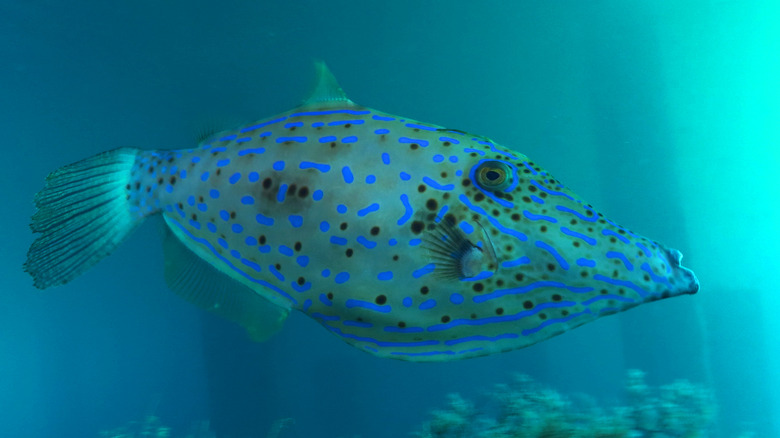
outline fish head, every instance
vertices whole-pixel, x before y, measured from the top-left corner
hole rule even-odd
[[[623,311],[643,303],[698,291],[699,283],[692,271],[681,265],[682,254],[634,232],[610,220],[525,156],[491,142],[473,138],[474,144],[464,149],[468,156],[458,161],[460,178],[449,192],[446,211],[430,221],[426,228],[425,245],[440,280],[438,288],[456,292],[456,302],[467,302],[471,305],[464,314],[449,317],[444,325],[461,325],[479,333],[479,339],[493,341],[482,344],[480,354],[527,346],[559,334],[603,316]]]

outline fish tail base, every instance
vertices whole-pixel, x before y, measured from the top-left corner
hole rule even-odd
[[[35,197],[36,213],[32,216],[31,230],[40,234],[29,249],[24,268],[33,278],[35,286],[42,289],[66,283],[78,276],[109,254],[137,228],[148,214],[142,214],[138,208],[133,206],[130,188],[131,175],[139,150],[131,148],[119,148],[63,167],[53,172],[47,177],[45,186]]]

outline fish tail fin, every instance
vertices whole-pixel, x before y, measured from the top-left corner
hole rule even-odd
[[[32,217],[31,230],[40,234],[29,249],[24,268],[33,278],[35,286],[41,289],[64,284],[78,276],[109,254],[133,232],[152,211],[143,213],[134,207],[131,184],[133,169],[139,150],[131,148],[119,148],[63,167],[48,175],[45,186],[35,197],[36,212]]]

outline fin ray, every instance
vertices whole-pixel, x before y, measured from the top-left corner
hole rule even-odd
[[[321,105],[331,103],[335,103],[340,105],[349,104],[353,104],[348,98],[327,66],[324,61],[315,61],[316,75],[316,83],[314,89],[304,103],[304,106],[315,105]]]
[[[166,283],[175,293],[195,305],[240,325],[245,328],[254,341],[264,341],[280,330],[290,311],[272,303],[248,287],[229,277],[201,258],[184,244],[171,229],[170,225],[166,224],[164,232],[165,274]]]
[[[62,167],[49,175],[45,186],[34,198],[37,209],[32,218],[31,229],[40,234],[28,252],[24,269],[33,276],[35,286],[42,289],[66,283],[81,274],[110,253],[130,235],[143,221],[146,216],[131,212],[125,188],[129,181],[138,150],[131,148],[120,148]]]

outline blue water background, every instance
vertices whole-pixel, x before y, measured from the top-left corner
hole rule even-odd
[[[609,2],[545,2],[296,1],[282,2],[4,2],[0,7],[0,99],[3,251],[0,275],[0,437],[88,437],[153,412],[182,437],[193,421],[209,419],[220,437],[264,436],[275,419],[293,417],[296,423],[279,437],[399,437],[414,429],[451,391],[473,396],[521,371],[563,392],[585,392],[606,401],[619,401],[626,368],[642,368],[654,386],[683,378],[713,386],[720,405],[716,436],[732,436],[749,429],[761,436],[780,436],[777,323],[770,274],[777,271],[777,258],[765,257],[778,243],[778,230],[761,224],[778,215],[774,201],[750,193],[777,186],[764,146],[774,143],[777,88],[768,79],[780,73],[766,54],[779,53],[771,2]],[[67,286],[38,292],[20,268],[33,237],[27,228],[34,195],[46,174],[60,166],[120,145],[154,148],[190,147],[203,127],[231,125],[269,116],[298,104],[313,82],[312,59],[325,59],[353,100],[380,110],[489,136],[526,154],[618,222],[681,250],[703,284],[700,294],[651,304],[610,317],[524,350],[456,363],[418,364],[379,359],[353,349],[302,315],[292,315],[283,332],[266,344],[250,343],[240,329],[207,314],[170,293],[164,285],[158,221],[149,221],[113,255]],[[734,162],[730,147],[749,159],[751,169]],[[743,244],[737,237],[753,229],[758,237]],[[732,193],[706,183],[725,180]]]

